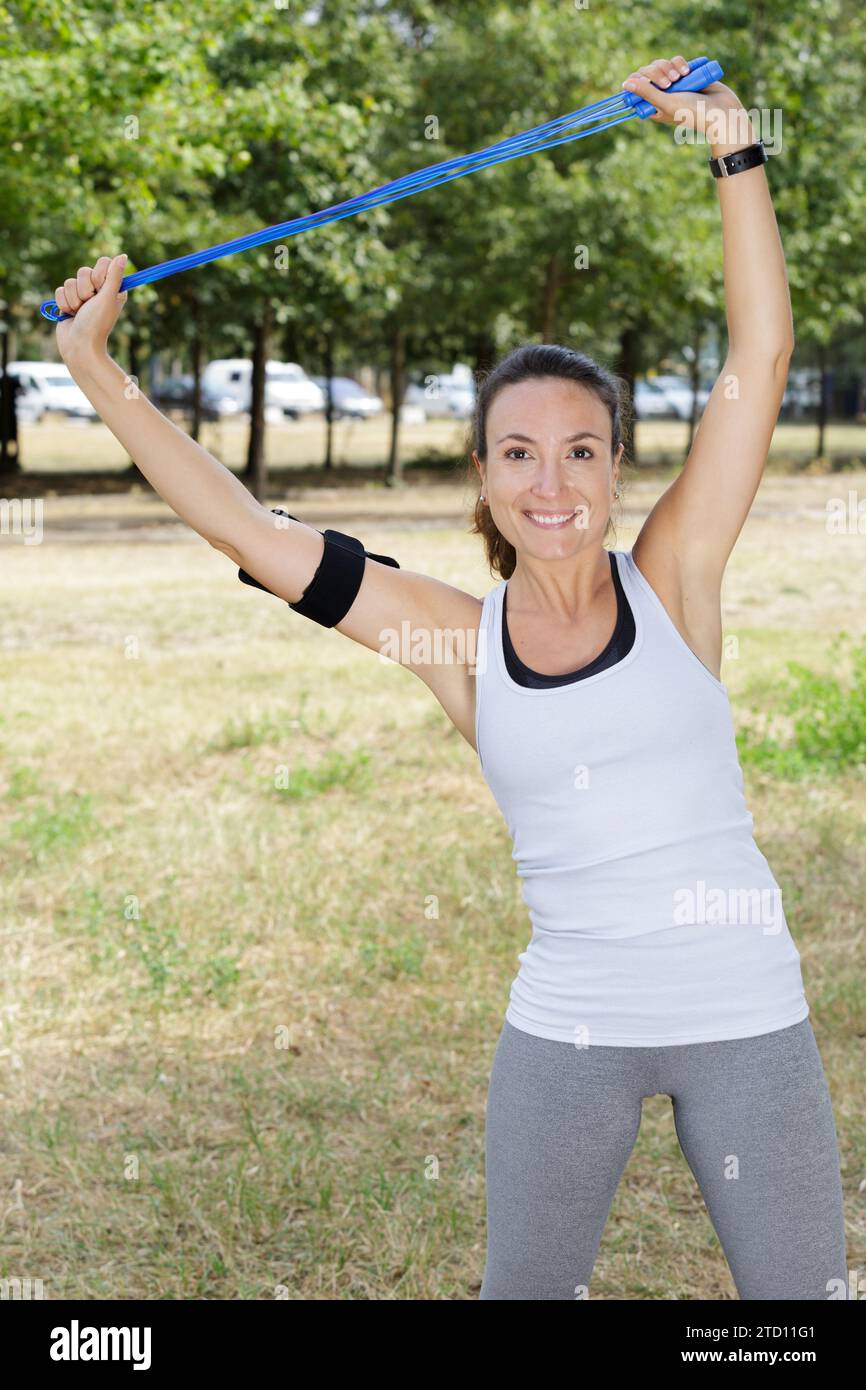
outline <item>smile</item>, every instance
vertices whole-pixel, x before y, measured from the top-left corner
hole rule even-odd
[[[548,529],[560,529],[572,521],[575,514],[576,508],[568,512],[523,512],[535,525]]]

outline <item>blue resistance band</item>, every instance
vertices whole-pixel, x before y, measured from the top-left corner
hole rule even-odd
[[[367,193],[312,214],[308,214],[130,274],[122,280],[119,291],[130,290],[223,257],[349,217],[373,207],[390,203],[497,163],[579,139],[637,117],[643,120],[653,115],[657,108],[634,93],[624,91],[504,140],[471,154],[434,164],[373,189]],[[702,90],[725,75],[719,64],[702,56],[689,62],[689,74],[662,90],[668,94]],[[43,318],[57,323],[75,316],[61,312],[55,300],[47,300],[39,307]]]

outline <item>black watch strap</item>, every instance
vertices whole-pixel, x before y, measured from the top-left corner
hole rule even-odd
[[[727,177],[754,168],[768,161],[768,156],[763,141],[758,142],[742,150],[716,158],[711,158],[708,162],[711,171],[716,178]]]

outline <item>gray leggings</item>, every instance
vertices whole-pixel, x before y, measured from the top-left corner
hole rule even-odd
[[[528,1034],[505,1021],[495,1052],[487,1099],[486,1142],[488,1249],[480,1299],[557,1300],[585,1298],[609,1209],[639,1131],[642,1098],[661,1093],[672,1097],[676,1136],[699,1186],[741,1300],[848,1298],[840,1164],[830,1094],[809,1018],[781,1030],[741,1039],[661,1047],[577,1046]]]

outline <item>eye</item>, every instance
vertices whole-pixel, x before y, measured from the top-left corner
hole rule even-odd
[[[503,452],[505,458],[514,457],[519,454],[525,456],[527,451],[521,446],[512,446]],[[570,452],[573,454],[579,452],[590,460],[594,456],[592,451],[584,446],[574,446]]]

